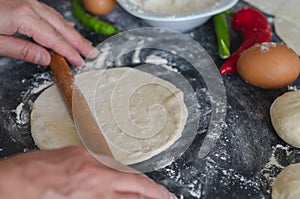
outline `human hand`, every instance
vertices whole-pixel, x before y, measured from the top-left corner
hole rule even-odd
[[[45,66],[49,65],[51,58],[47,49],[50,49],[65,57],[70,63],[76,66],[80,66],[85,63],[80,55],[87,56],[93,49],[89,41],[85,39],[74,29],[73,24],[67,21],[56,11],[52,8],[36,0],[0,0],[0,55],[20,59]],[[33,39],[36,43],[13,36],[16,33],[25,35]]]
[[[164,188],[143,175],[136,173],[127,173],[118,171],[105,166],[92,157],[86,150],[80,147],[68,147],[63,149],[48,151],[39,151],[18,155],[4,160],[0,160],[0,188],[1,198],[17,199],[21,198],[26,199],[89,199],[149,199],[171,199],[176,197],[172,195]]]

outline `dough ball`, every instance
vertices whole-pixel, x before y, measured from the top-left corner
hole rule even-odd
[[[293,146],[300,148],[300,99],[300,91],[292,91],[284,94],[276,99],[273,103],[270,110],[271,120],[275,130],[277,133],[284,141]]]
[[[299,164],[294,164],[290,165],[283,170],[277,177],[273,185],[272,190],[272,199],[299,199],[300,193],[300,164],[298,163]]]
[[[96,114],[99,124],[105,136],[115,158],[119,161],[125,164],[133,164],[146,160],[168,148],[180,137],[187,119],[187,109],[184,103],[183,92],[170,83],[145,72],[131,68],[121,67],[123,68],[113,68],[105,70],[90,71],[76,75],[76,83],[87,100],[88,104]],[[72,120],[55,84],[42,93],[34,103],[31,115],[31,132],[36,145],[41,149],[52,149],[72,145],[82,145],[81,141],[78,137]]]

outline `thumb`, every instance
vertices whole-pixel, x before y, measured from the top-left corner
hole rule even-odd
[[[0,55],[22,60],[40,65],[45,66],[49,65],[50,63],[51,58],[49,52],[44,48],[32,42],[12,36],[0,35]]]

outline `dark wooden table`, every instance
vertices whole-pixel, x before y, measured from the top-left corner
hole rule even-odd
[[[209,198],[213,199],[222,198],[236,198],[240,199],[247,198],[270,198],[271,184],[278,173],[286,166],[300,161],[300,150],[289,146],[279,139],[274,130],[270,121],[269,108],[274,99],[289,89],[266,90],[253,87],[244,82],[237,74],[223,76],[227,98],[227,108],[226,125],[216,146],[210,154],[204,160],[198,159],[198,153],[207,130],[210,114],[201,117],[198,133],[193,143],[183,156],[169,166],[158,171],[148,173],[154,180],[166,186],[180,198]],[[32,64],[1,57],[0,62],[0,115],[1,123],[0,128],[1,132],[0,141],[0,157],[6,157],[18,153],[36,149],[30,133],[30,114],[33,102],[45,87],[53,83],[53,79],[49,69]],[[208,21],[204,25],[186,33],[204,47],[219,67],[223,61],[217,57],[216,39],[214,35],[212,22]],[[76,28],[96,45],[107,38],[87,30],[79,24],[73,17],[70,9],[71,1],[62,1],[42,0],[52,6],[64,15],[67,19],[76,23]],[[140,20],[131,16],[118,6],[112,13],[104,18],[122,30],[126,30],[148,26]],[[241,38],[231,31],[233,51],[240,45]],[[246,4],[241,1],[232,9],[237,10]],[[202,109],[210,109],[210,104],[204,101]],[[199,102],[203,101],[203,93],[197,92]],[[299,89],[300,85],[300,79],[292,86]],[[280,41],[274,32],[272,41]],[[195,83],[194,85],[205,88],[205,86]]]

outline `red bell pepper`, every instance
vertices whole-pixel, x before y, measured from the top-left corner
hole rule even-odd
[[[232,21],[232,26],[235,31],[243,36],[243,41],[239,49],[229,57],[221,67],[220,70],[221,74],[228,74],[232,73],[236,71],[236,64],[240,54],[252,46],[258,43],[269,42],[271,41],[272,31],[271,27],[266,17],[262,13],[255,9],[250,7],[244,7],[234,14]]]

